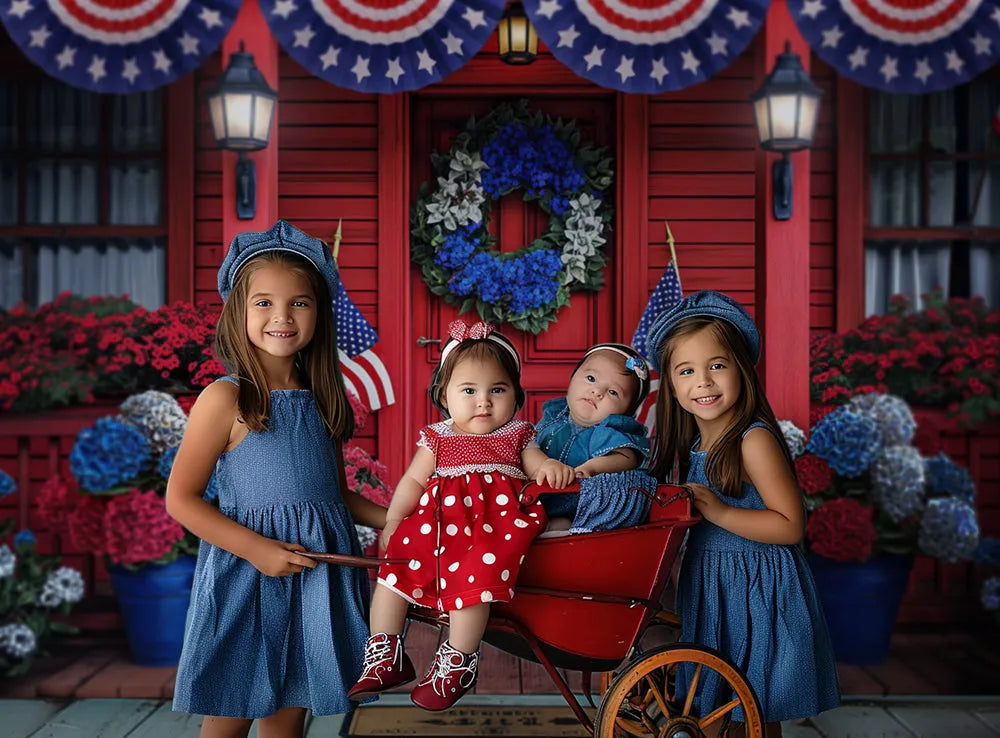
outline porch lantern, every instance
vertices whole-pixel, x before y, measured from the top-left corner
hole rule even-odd
[[[239,51],[232,53],[227,69],[214,87],[208,91],[207,97],[213,130],[217,145],[221,148],[239,153],[236,174],[236,206],[238,219],[252,219],[256,211],[256,168],[254,162],[245,155],[249,152],[267,148],[277,94],[268,84],[254,64],[253,55],[245,52],[241,41]]]
[[[808,148],[812,145],[818,113],[819,100],[822,92],[813,82],[802,66],[799,55],[791,52],[790,43],[786,42],[785,51],[779,55],[774,67],[760,88],[751,95],[759,141],[763,149],[782,153],[782,158],[774,162],[772,173],[773,183],[773,213],[776,220],[788,220],[792,213],[792,166],[787,154]]]
[[[522,65],[531,63],[537,58],[538,46],[538,35],[525,14],[522,5],[518,3],[507,8],[498,25],[498,34],[499,56],[502,61],[512,65]]]

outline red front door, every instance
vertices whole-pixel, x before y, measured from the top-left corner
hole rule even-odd
[[[540,418],[542,403],[565,392],[570,372],[586,348],[599,341],[621,339],[613,335],[615,296],[615,264],[610,260],[605,271],[605,286],[598,292],[573,292],[570,305],[561,309],[557,320],[538,336],[501,325],[500,330],[515,342],[522,359],[522,383],[528,396],[520,417],[535,423]],[[481,116],[501,99],[493,97],[438,98],[416,95],[412,107],[412,133],[411,192],[414,199],[421,183],[434,181],[429,152],[446,153],[471,114]],[[412,325],[416,345],[412,346],[410,367],[415,392],[406,401],[412,403],[414,424],[412,439],[420,426],[441,419],[429,401],[426,391],[431,374],[439,359],[441,344],[436,342],[445,334],[448,323],[458,316],[457,309],[431,293],[424,284],[419,268],[411,268],[413,304]],[[613,96],[570,101],[550,98],[532,100],[533,107],[554,118],[576,119],[583,140],[605,147],[614,155],[616,114]],[[503,252],[515,251],[531,241],[547,227],[547,216],[535,203],[524,203],[518,190],[493,205],[491,227]],[[469,323],[480,318],[472,311],[461,316]],[[612,254],[615,234],[611,233],[606,249]]]

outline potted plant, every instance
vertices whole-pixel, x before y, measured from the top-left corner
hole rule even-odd
[[[79,571],[60,565],[60,557],[42,555],[37,552],[35,535],[27,528],[10,537],[15,521],[8,519],[0,522],[0,676],[11,677],[27,673],[35,657],[43,653],[54,635],[75,633],[76,629],[57,618],[68,614],[74,604],[80,601],[84,592],[84,583]],[[13,480],[6,472],[0,471],[0,498],[16,490]]]
[[[911,442],[917,427],[908,404],[899,397],[874,392],[853,397],[847,404],[820,416],[807,436],[785,420],[781,425],[794,456],[796,473],[804,493],[808,514],[806,530],[807,556],[819,589],[838,660],[861,664],[879,663],[885,656],[901,598],[906,587],[915,554],[919,552],[951,563],[972,558],[979,543],[979,530],[973,501],[975,490],[970,474],[943,454],[925,459]]]
[[[164,497],[170,468],[188,418],[172,396],[153,390],[130,396],[120,405],[120,416],[102,418],[79,432],[69,456],[71,479],[55,476],[45,483],[39,493],[39,511],[55,526],[64,526],[76,547],[104,557],[122,616],[133,660],[140,665],[155,666],[175,665],[179,658],[194,569],[198,541],[167,514]],[[209,483],[205,498],[214,498],[214,483]]]

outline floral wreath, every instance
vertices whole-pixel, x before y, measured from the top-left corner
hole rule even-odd
[[[575,121],[557,121],[529,111],[527,99],[501,104],[479,119],[472,115],[446,155],[432,153],[432,164],[437,176],[437,190],[423,183],[411,215],[411,257],[421,267],[427,288],[464,312],[475,307],[483,320],[504,323],[537,334],[555,320],[558,309],[568,304],[572,289],[598,290],[603,284],[604,249],[612,215],[612,204],[604,197],[613,180],[612,159],[588,143],[581,144]],[[493,200],[522,188],[524,201],[536,201],[549,218],[548,229],[533,242],[512,253],[501,254],[494,249],[495,237],[490,234],[489,217]]]

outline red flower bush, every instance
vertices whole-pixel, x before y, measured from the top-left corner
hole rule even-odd
[[[178,302],[151,312],[123,298],[82,298],[67,293],[33,311],[23,306],[0,313],[0,411],[31,412],[56,406],[92,402],[96,396],[154,389],[197,391],[225,372],[210,350],[214,339],[215,310],[206,306]]]
[[[62,526],[67,523],[69,515],[75,510],[78,493],[78,489],[75,479],[67,479],[57,474],[49,478],[41,487],[36,498],[40,517],[43,522],[51,526]]]
[[[806,534],[811,550],[820,555],[836,561],[866,561],[871,555],[876,533],[873,521],[873,508],[861,505],[856,499],[846,498],[838,498],[824,503],[810,514],[806,529]]]
[[[106,551],[113,562],[125,565],[137,565],[157,560],[170,553],[174,545],[184,537],[185,532],[181,525],[167,514],[163,497],[153,490],[143,492],[137,489],[132,489],[125,494],[113,496],[108,499],[104,515]]]
[[[375,460],[362,448],[353,444],[349,444],[344,447],[345,474],[350,490],[380,505],[388,506],[390,502],[392,493],[389,480],[387,467],[380,462]]]
[[[1000,393],[1000,312],[988,309],[981,298],[944,300],[939,292],[926,296],[928,307],[921,311],[909,313],[907,300],[900,296],[894,297],[890,314],[870,317],[857,328],[840,334],[829,334],[815,338],[811,345],[811,389],[813,401],[826,404],[843,404],[852,396],[869,392],[888,392],[899,396],[911,403],[946,407],[964,425],[1000,416],[1000,407],[995,400]]]
[[[105,510],[107,502],[105,498],[89,495],[78,495],[76,506],[67,517],[67,525],[71,542],[76,549],[89,552],[95,555],[101,555],[107,552],[105,532]]]

